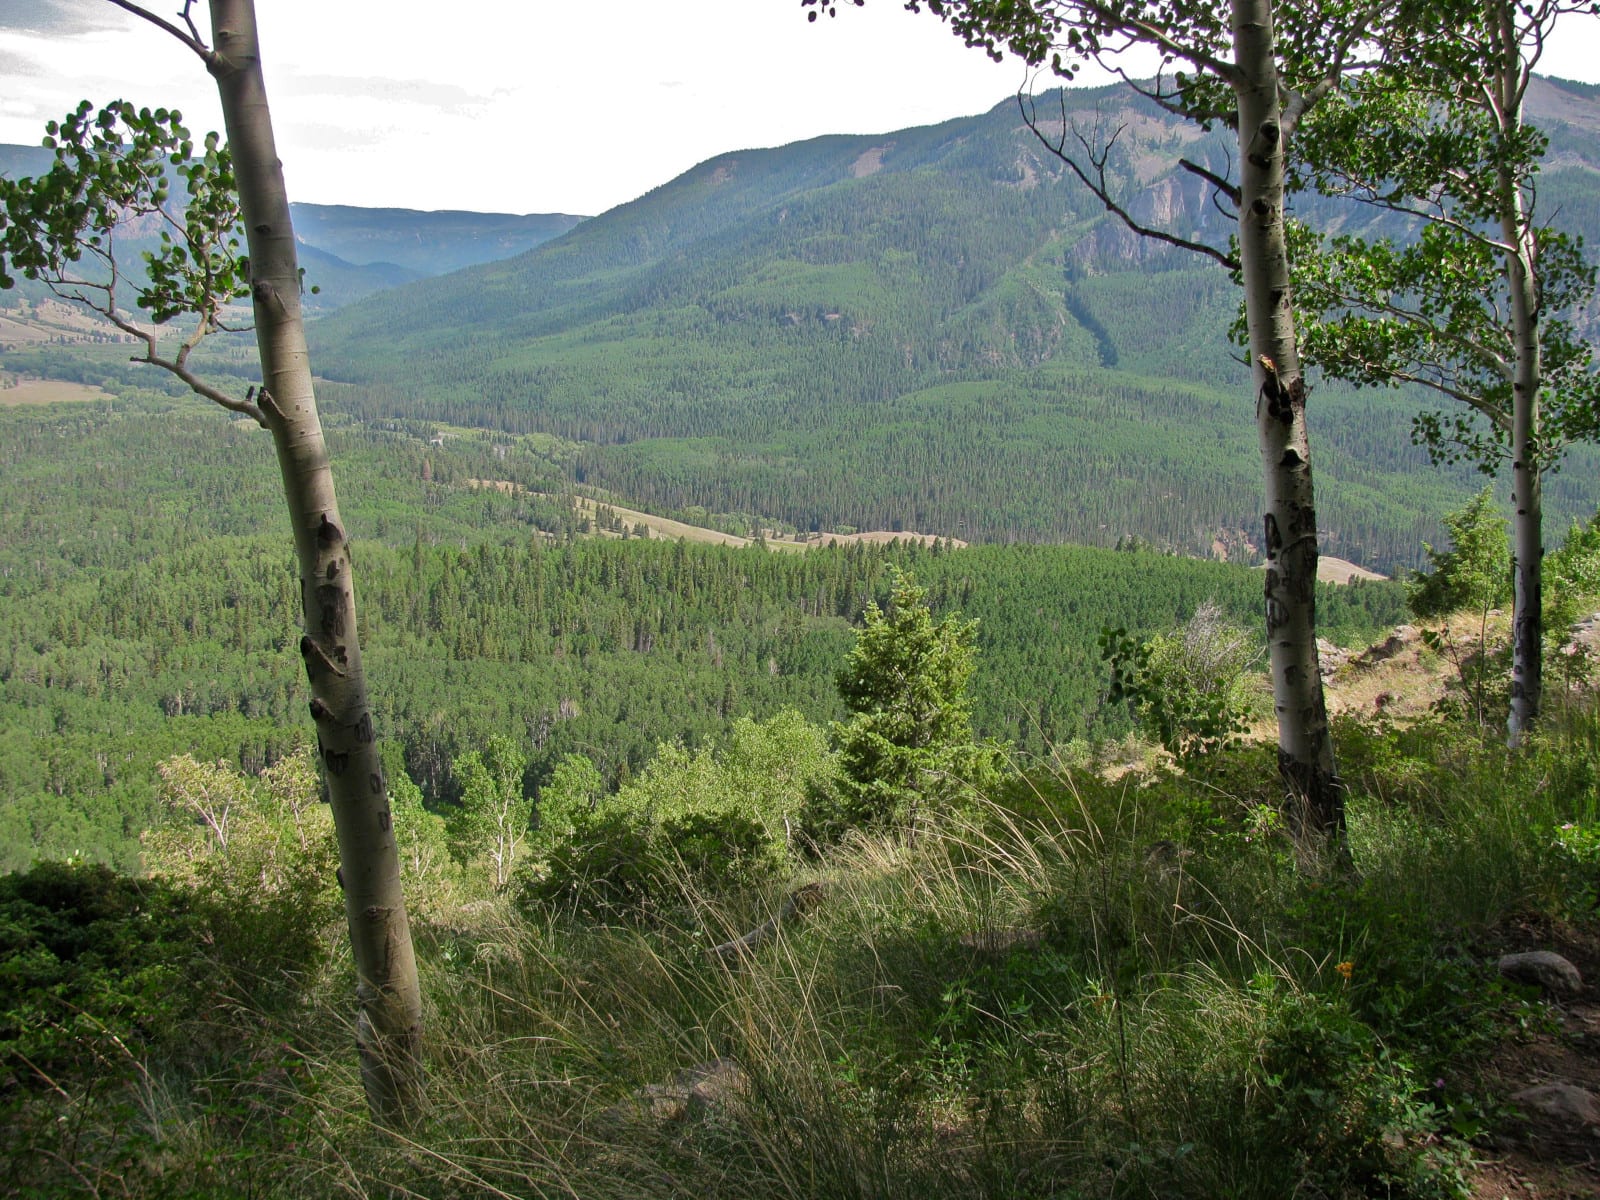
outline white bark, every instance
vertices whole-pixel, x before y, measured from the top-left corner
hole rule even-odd
[[[217,80],[248,238],[253,308],[265,389],[258,402],[275,442],[294,533],[305,624],[301,647],[313,697],[311,709],[338,837],[345,904],[357,973],[357,1039],[367,1096],[376,1118],[388,1124],[411,1124],[420,1113],[422,1101],[420,989],[404,903],[385,780],[378,757],[362,667],[348,538],[338,507],[316,404],[301,314],[300,278],[287,198],[260,66],[253,0],[210,0],[214,45],[209,68]]]
[[[1514,362],[1511,422],[1513,533],[1513,619],[1512,680],[1506,738],[1512,747],[1518,746],[1538,715],[1542,690],[1542,510],[1540,449],[1538,439],[1543,374],[1539,320],[1540,301],[1534,233],[1519,182],[1504,165],[1499,172],[1501,232],[1507,248],[1503,254],[1513,336]],[[1512,10],[1504,3],[1497,5],[1497,47],[1501,63],[1494,80],[1495,110],[1502,144],[1511,144],[1521,131],[1522,96],[1529,69],[1524,60]]]
[[[1239,135],[1241,144],[1239,244],[1260,448],[1265,480],[1266,619],[1275,709],[1278,721],[1280,766],[1303,830],[1342,837],[1344,825],[1342,789],[1337,778],[1316,647],[1315,589],[1318,561],[1317,522],[1306,421],[1306,386],[1300,365],[1293,314],[1284,215],[1284,126],[1275,56],[1271,0],[1233,0],[1233,24]]]

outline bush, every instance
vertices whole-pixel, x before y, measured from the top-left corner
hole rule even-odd
[[[1110,702],[1125,701],[1133,708],[1143,730],[1184,763],[1198,764],[1239,743],[1252,711],[1251,669],[1261,656],[1259,638],[1226,621],[1219,606],[1211,599],[1200,605],[1181,630],[1135,644],[1122,629],[1101,631],[1101,656],[1111,664]]]
[[[0,877],[0,1059],[6,1064],[7,1080],[0,1094],[15,1088],[48,1090],[54,1081],[104,1071],[106,1064],[127,1059],[117,1044],[145,1047],[171,1042],[192,1000],[185,985],[194,973],[195,950],[201,943],[201,925],[189,894],[157,880],[136,880],[97,864],[41,862],[25,873]],[[120,1078],[133,1064],[122,1061],[122,1069],[109,1072]]]
[[[789,709],[764,722],[736,721],[730,746],[723,752],[664,744],[637,779],[612,797],[589,801],[590,789],[581,787],[560,802],[540,836],[546,858],[520,874],[519,903],[525,909],[551,905],[593,915],[648,917],[685,903],[691,895],[717,895],[755,888],[787,869],[792,857],[791,835],[808,794],[826,790],[836,771],[823,732]]]
[[[1464,1142],[1436,1134],[1440,1116],[1407,1061],[1391,1053],[1370,1027],[1353,1016],[1341,999],[1290,992],[1268,996],[1266,1028],[1259,1052],[1257,1103],[1249,1118],[1263,1130],[1262,1147],[1270,1146],[1287,1164],[1298,1163],[1297,1182],[1310,1183],[1315,1195],[1378,1195],[1433,1200],[1450,1200],[1465,1193],[1463,1173],[1470,1159]]]
[[[1458,611],[1484,611],[1505,603],[1511,596],[1510,549],[1506,525],[1495,509],[1491,488],[1486,487],[1463,508],[1442,517],[1442,522],[1451,539],[1452,549],[1440,552],[1426,542],[1423,547],[1433,570],[1420,573],[1407,585],[1407,603],[1416,617],[1423,618],[1441,616]]]
[[[662,918],[701,896],[723,895],[760,886],[783,871],[789,862],[781,843],[775,843],[760,823],[737,811],[687,813],[656,822],[649,815],[613,806],[590,817],[579,819],[570,835],[552,850],[541,869],[522,872],[517,893],[518,903],[525,913],[553,907],[585,916],[633,921]]]

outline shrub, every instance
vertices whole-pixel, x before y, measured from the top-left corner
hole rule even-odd
[[[1122,630],[1103,629],[1100,639],[1102,657],[1111,664],[1110,701],[1126,701],[1133,708],[1144,731],[1182,761],[1195,765],[1238,743],[1252,711],[1250,668],[1261,657],[1259,638],[1226,621],[1218,604],[1209,600],[1200,605],[1181,630],[1137,644]]]
[[[1407,585],[1407,602],[1416,617],[1426,618],[1463,610],[1484,611],[1508,601],[1511,594],[1510,547],[1505,523],[1495,508],[1491,488],[1486,487],[1463,508],[1442,517],[1442,522],[1451,539],[1451,549],[1443,552],[1424,542],[1424,549],[1433,570],[1420,573]]]
[[[611,797],[593,801],[582,764],[571,764],[539,842],[547,848],[543,862],[520,874],[519,899],[524,908],[551,905],[594,914],[643,917],[683,904],[691,894],[714,895],[757,887],[785,869],[792,859],[792,833],[808,794],[826,789],[836,770],[822,731],[786,709],[764,723],[741,718],[725,751],[662,745],[640,776]]]

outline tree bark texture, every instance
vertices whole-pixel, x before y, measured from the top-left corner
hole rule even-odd
[[[1306,420],[1306,386],[1298,357],[1284,221],[1284,124],[1281,112],[1270,0],[1234,0],[1232,11],[1241,158],[1239,248],[1256,406],[1256,419],[1265,479],[1264,550],[1266,556],[1265,601],[1270,664],[1279,734],[1279,764],[1302,832],[1319,832],[1342,840],[1344,824],[1343,790],[1337,777],[1316,646],[1315,587],[1318,566],[1317,523]]]
[[[1514,344],[1511,438],[1513,527],[1513,614],[1512,679],[1507,729],[1508,744],[1516,748],[1537,718],[1542,697],[1542,466],[1538,441],[1540,397],[1543,379],[1535,237],[1518,182],[1507,165],[1499,169],[1501,234],[1507,248],[1503,253]],[[1510,5],[1495,6],[1500,64],[1495,77],[1496,111],[1501,143],[1512,144],[1520,134],[1522,123],[1522,91],[1527,75]]]
[[[357,974],[357,1039],[363,1083],[375,1119],[390,1125],[408,1126],[420,1115],[422,1104],[420,989],[401,885],[386,784],[378,756],[362,666],[348,537],[339,511],[313,389],[301,311],[301,283],[282,167],[277,154],[260,63],[253,0],[209,0],[215,52],[209,68],[217,80],[247,234],[255,325],[263,374],[262,408],[274,440],[294,535],[305,621],[300,649],[310,684],[320,758],[337,831],[345,905]]]

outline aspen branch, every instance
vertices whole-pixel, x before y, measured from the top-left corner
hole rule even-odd
[[[1241,202],[1241,194],[1238,187],[1219,175],[1186,158],[1180,158],[1178,165],[1185,170],[1208,182],[1216,189],[1216,193],[1224,196],[1237,208]]]
[[[1243,75],[1233,63],[1206,53],[1197,46],[1176,39],[1155,22],[1117,17],[1113,6],[1095,4],[1085,6],[1100,15],[1132,44],[1136,43],[1154,46],[1170,58],[1187,62],[1199,72],[1210,74],[1231,85],[1238,85]]]
[[[1097,151],[1075,124],[1067,120],[1064,96],[1059,97],[1062,111],[1062,131],[1059,139],[1052,141],[1039,125],[1036,113],[1028,109],[1033,98],[1018,93],[1018,103],[1025,122],[1044,148],[1065,164],[1101,203],[1103,207],[1136,234],[1211,258],[1231,270],[1237,270],[1239,265],[1234,257],[1208,244],[1194,241],[1158,228],[1141,224],[1111,193],[1106,167],[1110,154],[1125,127],[1120,127]],[[1068,128],[1081,146],[1094,172],[1094,177],[1064,148]]]
[[[191,16],[192,0],[186,0],[181,14],[183,20],[188,27],[188,32],[130,0],[106,0],[110,4],[154,25],[180,41],[192,51],[210,68],[216,57],[215,52],[201,39]]]
[[[1364,308],[1368,311],[1388,317],[1402,324],[1416,328],[1470,357],[1474,357],[1490,366],[1508,383],[1513,379],[1515,365],[1507,356],[1474,338],[1438,328],[1434,320],[1417,310],[1409,309],[1391,302],[1376,303],[1355,297],[1344,297],[1344,302],[1351,308]]]

